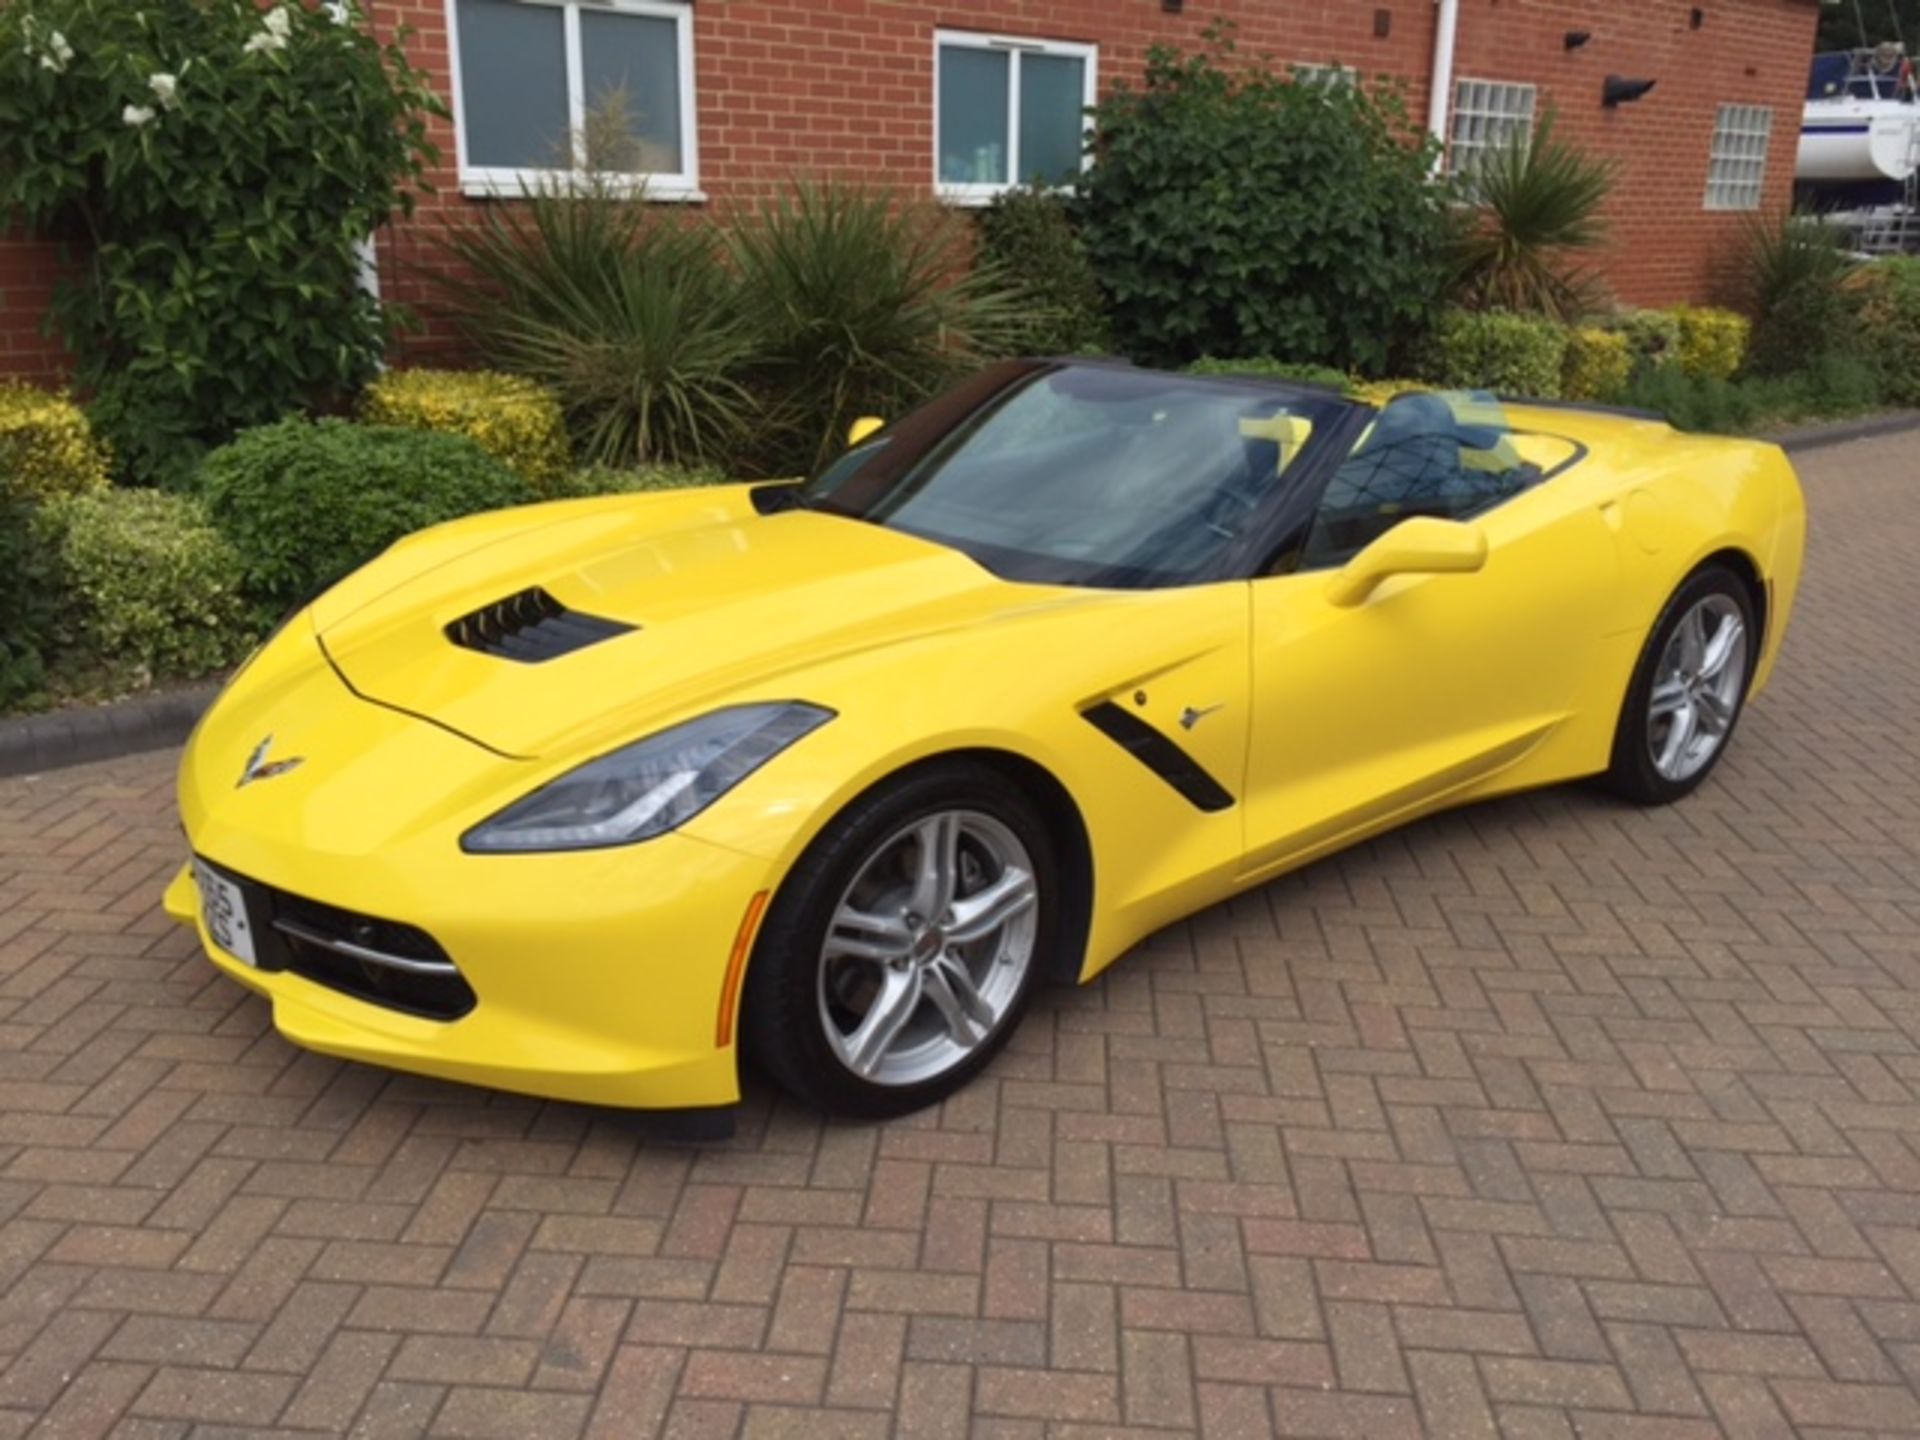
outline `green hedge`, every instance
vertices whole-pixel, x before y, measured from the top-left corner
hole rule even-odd
[[[239,591],[240,561],[194,497],[147,490],[115,490],[62,497],[40,507],[31,528],[55,576],[58,604],[50,638],[64,668],[100,674],[114,687],[141,686],[166,677],[193,677],[212,673],[239,659],[250,646],[255,630]]]
[[[1106,354],[1112,344],[1105,299],[1062,196],[1050,190],[1022,187],[1002,193],[978,218],[981,257],[997,268],[1028,313],[1028,331],[1022,338],[1023,348],[1038,354]]]
[[[1428,350],[1426,368],[1434,382],[1447,387],[1483,389],[1518,397],[1553,399],[1561,396],[1569,332],[1561,325],[1541,317],[1497,311],[1477,312],[1450,310],[1443,315]]]
[[[428,431],[357,425],[335,420],[290,420],[248,431],[207,458],[200,476],[211,516],[235,546],[247,592],[277,611],[310,599],[408,533],[465,514],[513,505],[537,498],[530,484],[465,437]]]
[[[1858,334],[1864,350],[1881,372],[1885,398],[1902,405],[1920,405],[1920,259],[1902,257],[1878,261],[1863,268],[1852,283],[1859,302]]]
[[[732,478],[720,469],[664,465],[634,467],[590,466],[568,473],[552,486],[550,492],[555,498],[577,498],[611,494],[635,493],[727,484]]]
[[[40,552],[29,533],[30,509],[0,488],[0,713],[25,703],[42,693],[45,676],[42,652],[47,618],[46,589],[40,573]]]
[[[1344,391],[1350,388],[1351,380],[1345,372],[1330,367],[1309,363],[1293,363],[1266,357],[1239,359],[1220,359],[1209,357],[1197,361],[1187,367],[1189,373],[1204,375],[1247,375],[1335,388]]]

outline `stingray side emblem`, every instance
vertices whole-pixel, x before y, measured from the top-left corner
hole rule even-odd
[[[273,737],[269,735],[261,741],[248,760],[235,788],[243,788],[252,783],[281,776],[295,769],[304,763],[304,757],[293,757],[277,760],[267,759],[273,743]]]
[[[1185,730],[1190,731],[1204,718],[1224,708],[1224,702],[1202,708],[1186,707],[1178,719],[1179,725]]]

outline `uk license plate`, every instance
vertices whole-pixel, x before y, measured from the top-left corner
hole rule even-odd
[[[211,939],[225,953],[250,966],[257,965],[257,953],[243,894],[239,886],[221,876],[204,863],[196,860],[194,864],[194,874],[201,901],[203,921]]]

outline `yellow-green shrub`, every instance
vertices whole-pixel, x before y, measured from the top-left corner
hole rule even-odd
[[[57,592],[50,647],[65,665],[104,671],[114,684],[144,685],[161,678],[203,676],[240,659],[254,636],[239,589],[241,568],[238,556],[213,525],[196,497],[149,490],[114,489],[59,497],[41,505],[32,523],[35,537],[46,554]]]
[[[1680,342],[1680,326],[1678,316],[1670,311],[1648,310],[1627,310],[1611,317],[1604,322],[1604,328],[1623,335],[1627,341],[1636,370],[1664,365],[1677,359]]]
[[[1347,385],[1347,394],[1352,398],[1377,407],[1382,406],[1402,394],[1433,390],[1434,386],[1424,381],[1408,379],[1391,379],[1367,380],[1353,379]]]
[[[1563,372],[1563,393],[1566,398],[1577,400],[1605,400],[1617,394],[1629,383],[1633,368],[1633,352],[1628,337],[1622,333],[1590,326],[1581,326],[1570,330]]]
[[[557,498],[577,498],[723,485],[733,478],[719,468],[657,464],[632,467],[594,465],[569,473],[551,487],[550,493]]]
[[[0,489],[30,502],[101,489],[107,485],[111,458],[105,446],[96,439],[83,411],[68,396],[9,380],[0,380]]]
[[[445,371],[414,369],[388,372],[366,388],[361,397],[360,416],[369,423],[452,433],[468,437],[544,494],[552,491],[570,470],[570,459],[563,411],[554,393],[523,377],[484,371]]]
[[[1559,398],[1568,332],[1557,322],[1540,316],[1501,311],[1471,311],[1455,309],[1445,312],[1433,334],[1423,367],[1444,387],[1488,390],[1505,395],[1544,399]]]
[[[1731,311],[1706,307],[1678,306],[1671,309],[1678,326],[1677,359],[1687,374],[1699,378],[1729,379],[1739,370],[1745,359],[1751,328],[1750,323],[1745,317]]]

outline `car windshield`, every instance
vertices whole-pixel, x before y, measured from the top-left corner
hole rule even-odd
[[[893,528],[957,548],[1007,579],[1120,588],[1164,586],[1211,578],[1214,565],[1240,537],[1344,403],[1329,394],[1256,383],[1202,379],[1108,365],[1025,365],[989,372],[839,457],[802,489],[801,504]]]

